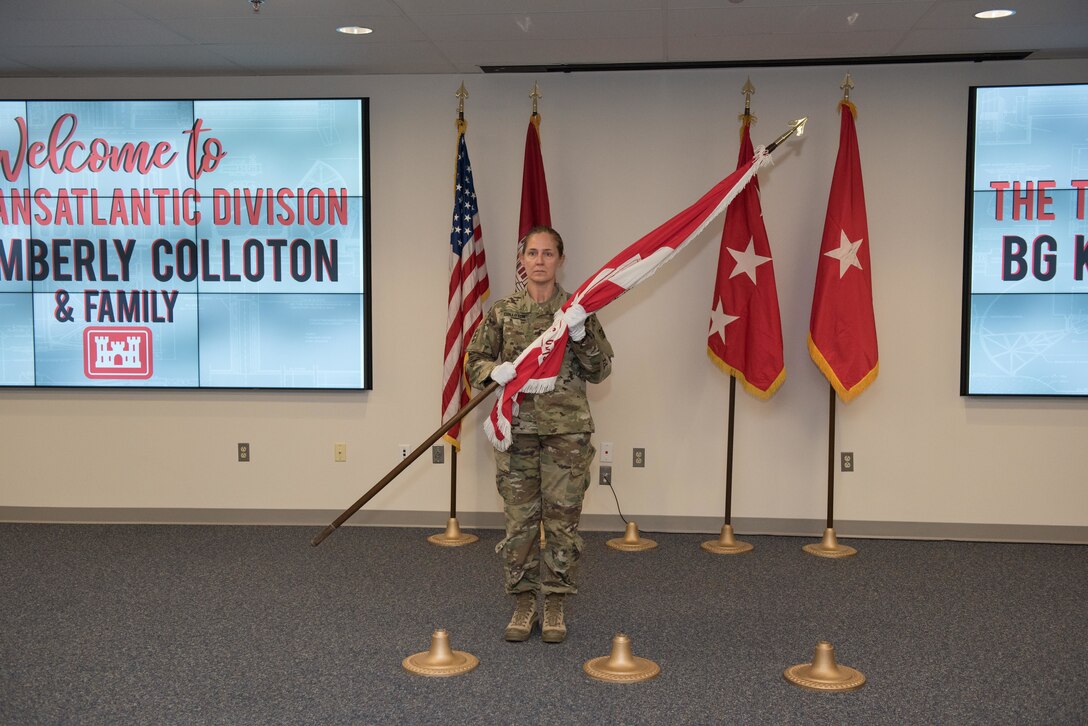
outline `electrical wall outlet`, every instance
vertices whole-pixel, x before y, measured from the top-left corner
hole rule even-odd
[[[855,460],[853,452],[844,452],[840,452],[840,456],[841,472],[854,472]]]
[[[334,462],[347,462],[347,448],[346,443],[334,443]]]
[[[600,444],[599,457],[600,462],[604,464],[609,464],[613,463],[613,444],[609,442],[604,442]]]
[[[601,466],[599,472],[599,481],[600,485],[608,486],[612,485],[612,466]]]
[[[249,462],[251,458],[251,449],[249,443],[240,442],[237,446],[238,458],[238,462]]]
[[[634,448],[632,456],[632,466],[636,468],[645,468],[646,457],[645,448],[639,448]]]
[[[439,464],[444,463],[444,446],[440,445],[432,445],[432,463]]]
[[[410,453],[410,449],[408,445],[399,445],[397,449],[397,460],[400,461],[406,459]]]

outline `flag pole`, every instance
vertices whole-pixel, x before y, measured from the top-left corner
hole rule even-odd
[[[531,101],[531,110],[530,123],[534,125],[539,133],[541,118],[538,111],[538,104],[539,100],[542,96],[539,89],[538,83],[534,80],[534,84],[529,94]],[[516,273],[516,286],[519,290],[525,286],[525,281],[521,279],[521,275],[522,267],[519,259],[517,264]],[[542,550],[546,543],[546,534],[544,526],[543,518],[539,524],[539,542]],[[519,237],[523,236],[519,232]],[[538,222],[533,222],[534,225]]]
[[[311,540],[311,545],[316,547],[368,502],[419,457],[451,428],[462,420],[466,415],[499,387],[498,383],[493,381],[473,398],[463,407],[390,471],[383,478]]]
[[[736,540],[731,522],[731,512],[733,464],[736,380],[734,376],[730,375],[730,384],[728,404],[728,428],[726,446],[726,470],[725,511],[724,522],[718,539],[705,541],[701,545],[703,550],[716,554],[740,554],[753,550],[753,545],[747,542]]]
[[[451,444],[450,471],[450,511],[445,532],[428,536],[427,540],[431,543],[439,546],[452,547],[462,546],[476,542],[479,538],[474,534],[462,532],[458,522],[456,509],[457,473],[458,450],[456,446]]]
[[[836,397],[833,385],[829,385],[829,420],[828,427],[829,431],[828,440],[828,475],[826,529],[834,529],[834,467],[835,433]]]
[[[435,545],[450,547],[460,546],[472,543],[478,540],[478,535],[464,533],[460,530],[456,512],[457,445],[451,442],[450,475],[450,512],[445,532],[428,536],[428,541]],[[464,116],[464,103],[469,95],[463,81],[455,94],[458,99],[458,115],[456,124],[459,135],[465,133],[467,126]]]
[[[728,407],[727,459],[726,464],[726,478],[725,525],[731,525],[731,509],[732,491],[735,414],[736,380],[735,376],[730,376],[730,383]]]
[[[822,541],[818,543],[811,543],[803,546],[803,550],[812,555],[829,558],[841,558],[856,555],[857,551],[854,547],[838,544],[834,528],[834,470],[836,391],[833,384],[829,383],[829,412],[827,508],[826,525]],[[849,93],[854,84],[848,72],[840,86],[843,90],[843,101],[849,103]]]
[[[728,427],[726,447],[725,498],[724,522],[718,539],[705,541],[700,545],[704,550],[716,554],[740,554],[753,550],[753,545],[747,542],[736,540],[731,521],[735,413],[736,385],[736,377],[730,373],[730,382],[728,402]],[[742,93],[745,97],[744,112],[737,118],[742,122],[741,135],[743,140],[743,129],[756,121],[756,117],[752,114],[750,101],[755,89],[749,77],[742,88]]]
[[[857,554],[857,550],[852,547],[838,543],[834,529],[833,509],[834,505],[834,469],[836,392],[833,385],[829,384],[828,462],[827,507],[826,526],[822,541],[818,543],[810,543],[803,546],[803,550],[812,555],[829,558],[840,558],[852,556]]]

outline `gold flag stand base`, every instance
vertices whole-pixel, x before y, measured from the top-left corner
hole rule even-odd
[[[476,657],[466,652],[452,650],[449,643],[448,633],[443,628],[433,632],[430,650],[412,655],[406,658],[402,662],[403,667],[410,672],[423,676],[440,677],[459,675],[473,670],[480,663]]]
[[[631,521],[627,523],[624,536],[620,538],[609,539],[606,544],[611,548],[626,552],[643,551],[657,547],[657,542],[652,540],[640,538],[636,522]]]
[[[446,530],[442,533],[428,536],[427,540],[433,544],[448,547],[455,547],[470,544],[478,540],[478,536],[473,534],[463,533],[460,529],[456,517],[451,517],[448,521]]]
[[[709,552],[716,554],[740,554],[748,552],[753,549],[753,545],[749,543],[735,539],[732,525],[726,523],[721,530],[720,536],[718,540],[709,540],[702,543],[701,548]]]
[[[819,543],[811,543],[803,546],[803,550],[808,553],[817,556],[828,558],[842,558],[856,555],[857,551],[855,548],[839,544],[836,539],[835,533],[833,528],[827,528],[824,533],[823,540]]]
[[[821,641],[817,644],[813,662],[791,666],[784,671],[785,678],[791,683],[810,690],[832,692],[843,692],[855,690],[863,686],[867,678],[857,670],[836,663],[833,646],[828,641]]]
[[[591,659],[584,664],[583,669],[591,677],[597,680],[619,683],[633,683],[651,679],[660,674],[660,667],[652,661],[632,655],[630,637],[621,633],[613,637],[611,655]]]

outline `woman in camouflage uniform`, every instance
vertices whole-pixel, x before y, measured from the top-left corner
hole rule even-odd
[[[587,382],[598,383],[610,375],[613,352],[596,317],[575,306],[567,314],[570,338],[553,392],[524,395],[512,425],[512,443],[506,452],[496,452],[496,485],[504,501],[506,536],[495,549],[503,559],[506,592],[516,596],[517,605],[504,637],[510,641],[526,641],[538,619],[537,600],[540,591],[545,594],[542,640],[552,643],[562,642],[567,634],[562,607],[564,595],[576,593],[575,571],[583,542],[577,530],[584,496],[590,480],[590,467],[595,451],[589,439],[594,428],[585,391]],[[484,388],[491,379],[504,385],[513,378],[513,360],[550,326],[569,294],[557,285],[556,275],[564,260],[562,238],[553,228],[542,226],[531,229],[519,246],[519,255],[527,273],[526,288],[496,302],[478,327],[466,351],[466,374],[473,387]],[[541,552],[539,529],[542,521],[546,541]]]

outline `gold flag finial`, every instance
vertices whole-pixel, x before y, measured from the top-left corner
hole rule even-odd
[[[792,121],[788,124],[790,128],[765,148],[768,154],[773,151],[781,144],[792,135],[796,134],[799,138],[804,132],[805,126],[808,120],[807,116]]]
[[[737,118],[743,122],[753,123],[758,119],[750,112],[750,100],[756,89],[749,77],[743,87],[741,92],[745,97],[745,102],[744,113]]]
[[[849,101],[850,91],[854,86],[850,73],[848,71],[844,78],[843,83],[839,85],[843,90],[843,101]]]
[[[469,94],[462,81],[455,95],[458,99],[458,116],[456,122],[459,133],[464,134],[467,128],[467,123],[464,118],[464,103]]]
[[[532,101],[532,116],[538,116],[538,102],[542,95],[536,82],[535,81],[533,87],[529,95]]]
[[[462,82],[455,95],[458,99],[458,112],[459,118],[463,118],[464,112],[464,102],[469,96],[469,94],[463,82]]]

